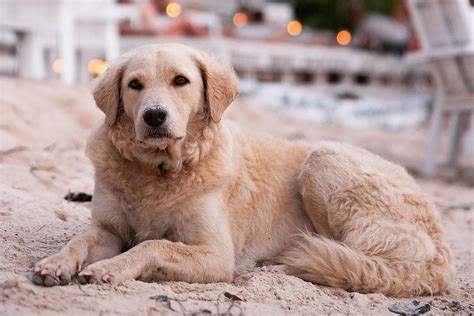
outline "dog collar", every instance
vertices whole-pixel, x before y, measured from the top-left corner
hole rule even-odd
[[[161,175],[164,176],[167,174],[170,169],[169,163],[166,161],[165,161],[161,163],[158,168],[159,168]]]

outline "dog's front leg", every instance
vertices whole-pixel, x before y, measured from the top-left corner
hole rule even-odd
[[[207,283],[212,282],[229,282],[233,279],[234,260],[223,252],[205,245],[188,245],[161,240],[148,240],[138,245],[126,252],[113,258],[97,262],[85,268],[79,275],[83,276],[89,279],[88,283],[111,283],[115,284],[129,279],[148,278],[154,275],[161,275],[164,279],[191,282]]]
[[[96,226],[92,226],[86,233],[72,239],[59,253],[43,259],[37,263],[34,268],[34,272],[32,280],[35,284],[47,286],[62,285],[69,283],[71,281],[71,277],[81,270],[81,268],[89,263],[111,257],[120,253],[123,245],[121,239],[108,231]]]
[[[97,261],[110,258],[121,253],[125,245],[123,239],[116,233],[125,226],[124,221],[120,216],[120,211],[121,205],[113,194],[103,189],[101,185],[97,183],[92,204],[92,225],[85,233],[70,240],[62,250],[58,253],[43,259],[35,264],[32,281],[38,285],[51,286],[68,284],[73,276],[85,266]]]
[[[234,252],[232,240],[226,213],[213,206],[209,207],[202,205],[180,216],[180,222],[175,224],[181,233],[181,240],[185,243],[162,240],[148,240],[113,258],[97,262],[85,268],[80,274],[89,278],[90,283],[99,282],[117,283],[129,279],[140,279],[157,278],[171,280],[178,280],[190,282],[219,282],[232,280],[234,268]]]

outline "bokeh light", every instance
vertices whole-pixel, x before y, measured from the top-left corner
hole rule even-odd
[[[342,30],[338,32],[336,39],[338,44],[342,46],[344,46],[348,45],[351,41],[351,34],[349,31],[345,30]]]
[[[52,64],[52,68],[54,72],[58,74],[62,73],[64,65],[63,61],[60,59],[55,59]]]
[[[289,22],[287,26],[287,30],[289,35],[294,36],[298,36],[302,31],[302,23],[296,20],[292,20],[294,21]]]
[[[240,27],[246,25],[248,22],[248,17],[245,13],[241,12],[237,12],[233,17],[233,22],[235,26]]]
[[[106,61],[99,59],[91,59],[88,64],[87,67],[88,67],[88,71],[94,76],[98,76],[102,74],[107,68],[108,65]]]
[[[182,11],[181,5],[179,3],[175,2],[170,2],[166,7],[166,13],[169,17],[174,18],[175,18],[181,15]]]

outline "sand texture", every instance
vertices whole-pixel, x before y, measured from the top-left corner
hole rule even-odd
[[[279,266],[260,267],[238,277],[230,284],[190,284],[182,282],[147,283],[129,280],[119,285],[72,285],[49,288],[35,286],[30,280],[32,265],[40,259],[55,253],[71,238],[85,231],[90,220],[90,203],[67,202],[62,198],[70,191],[91,193],[93,189],[93,168],[84,154],[84,145],[88,134],[101,115],[94,104],[87,87],[66,87],[57,82],[34,82],[0,77],[0,315],[30,314],[49,315],[137,315],[176,314],[202,312],[261,315],[344,313],[357,314],[389,314],[388,305],[405,300],[388,298],[380,294],[361,294],[315,285],[285,274]],[[431,313],[474,313],[473,230],[474,199],[472,169],[472,162],[464,161],[461,168],[442,168],[440,176],[434,179],[417,179],[439,209],[446,232],[446,239],[454,251],[458,272],[449,292],[443,296],[423,297],[417,299],[431,304]],[[302,139],[315,143],[323,139],[344,140],[364,147],[414,170],[421,158],[425,139],[425,130],[392,133],[368,129],[353,130],[290,118],[264,108],[252,106],[250,101],[244,99],[236,102],[226,115],[251,129],[267,132],[291,139]],[[229,293],[236,295],[234,303]],[[174,298],[166,303],[166,297]]]

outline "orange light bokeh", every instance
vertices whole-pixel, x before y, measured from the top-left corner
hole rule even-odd
[[[91,59],[88,64],[88,66],[87,64],[88,70],[92,75],[97,76],[101,75],[107,68],[108,65],[106,61],[99,59]]]
[[[247,24],[248,22],[248,18],[246,14],[242,12],[237,12],[233,17],[233,22],[235,26],[240,27],[241,27]]]
[[[58,74],[62,73],[64,65],[63,61],[60,59],[55,59],[52,64],[52,68],[54,72]]]
[[[344,46],[348,45],[351,41],[351,34],[349,31],[345,30],[342,30],[338,32],[336,39],[338,44],[342,46]]]
[[[174,18],[180,16],[182,12],[182,9],[180,4],[176,2],[170,2],[166,7],[166,13],[169,17]]]
[[[287,30],[289,35],[294,36],[298,36],[302,31],[302,23],[296,20],[292,20],[294,21],[289,22],[287,26]]]

